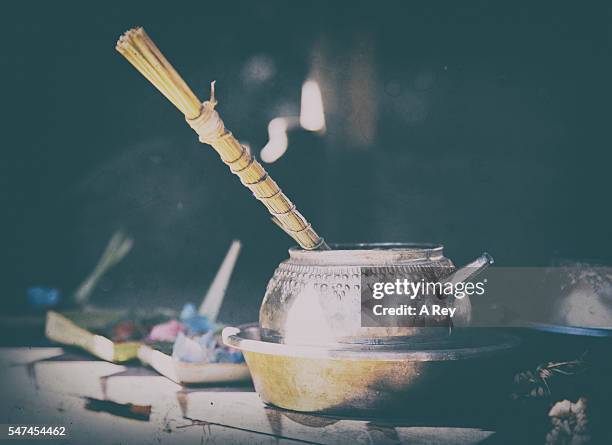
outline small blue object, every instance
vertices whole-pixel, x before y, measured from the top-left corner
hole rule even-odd
[[[218,325],[207,317],[199,314],[194,304],[188,303],[183,308],[180,315],[180,320],[187,328],[187,336],[179,332],[173,347],[173,357],[181,361],[192,363],[240,363],[244,361],[242,353],[238,350],[230,349],[224,346],[218,346],[215,334]]]
[[[60,293],[58,289],[38,286],[28,287],[26,291],[27,302],[30,307],[37,309],[44,309],[54,307],[58,305],[60,301]]]
[[[194,335],[203,334],[209,331],[214,331],[216,328],[216,324],[207,317],[198,314],[195,305],[188,303],[183,308],[180,315],[180,320],[187,328],[189,334]]]
[[[188,337],[180,331],[173,346],[172,357],[177,360],[189,363],[242,363],[245,359],[240,351],[217,344],[217,339],[213,331],[209,331],[201,336]]]
[[[194,304],[190,303],[188,303],[184,305],[180,315],[181,322],[183,320],[192,318],[197,316],[197,310]]]

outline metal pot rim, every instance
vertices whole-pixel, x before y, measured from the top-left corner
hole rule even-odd
[[[459,345],[437,349],[429,349],[399,348],[388,345],[331,345],[327,346],[319,345],[292,345],[263,341],[258,338],[259,327],[254,324],[238,327],[227,327],[223,329],[222,335],[223,341],[226,345],[243,351],[273,355],[323,359],[389,361],[447,361],[480,358],[511,349],[518,345],[519,339],[515,336],[504,332],[490,333],[484,335],[483,329],[478,330],[483,343],[476,345]]]
[[[386,243],[330,243],[331,250],[305,250],[295,246],[289,249],[290,261],[297,262],[315,262],[321,264],[330,264],[347,263],[354,264],[385,263],[409,261],[428,261],[443,258],[443,245],[432,243],[419,243],[390,242]]]

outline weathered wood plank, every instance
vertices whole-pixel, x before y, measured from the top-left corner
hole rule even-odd
[[[1,415],[10,422],[21,423],[43,422],[69,425],[74,431],[74,443],[85,443],[93,435],[112,443],[199,443],[208,441],[222,443],[278,443],[355,444],[450,443],[471,444],[483,441],[494,433],[476,428],[458,428],[443,426],[430,426],[402,421],[399,425],[382,421],[338,418],[296,413],[264,406],[251,388],[242,386],[185,388],[144,368],[76,358],[72,360],[56,355],[57,348],[44,350],[0,351],[5,363],[15,363],[0,369],[0,386],[6,399]],[[86,397],[140,405],[152,405],[149,422],[119,417],[111,413],[90,411],[85,408]]]

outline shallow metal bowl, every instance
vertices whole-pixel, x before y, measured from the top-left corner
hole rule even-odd
[[[494,385],[496,373],[501,364],[499,358],[519,344],[515,336],[495,330],[478,329],[457,330],[445,338],[397,345],[346,345],[335,347],[296,345],[262,341],[257,325],[240,328],[226,327],[223,332],[223,339],[226,345],[239,349],[243,352],[257,391],[264,402],[286,409],[307,412],[361,412],[394,410],[408,403],[441,395],[441,400],[449,400],[450,395],[468,391],[488,391],[483,385],[490,380]]]

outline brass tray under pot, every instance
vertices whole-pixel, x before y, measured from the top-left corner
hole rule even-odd
[[[287,409],[305,412],[348,413],[355,414],[402,409],[418,406],[415,401],[451,403],[456,395],[491,394],[488,385],[496,386],[500,380],[508,380],[503,370],[507,370],[507,358],[520,342],[516,336],[498,329],[468,328],[456,330],[446,338],[409,342],[398,345],[348,345],[344,346],[294,345],[262,341],[258,326],[252,325],[239,328],[228,327],[223,330],[223,339],[226,345],[239,349],[243,352],[257,391],[263,402]]]

